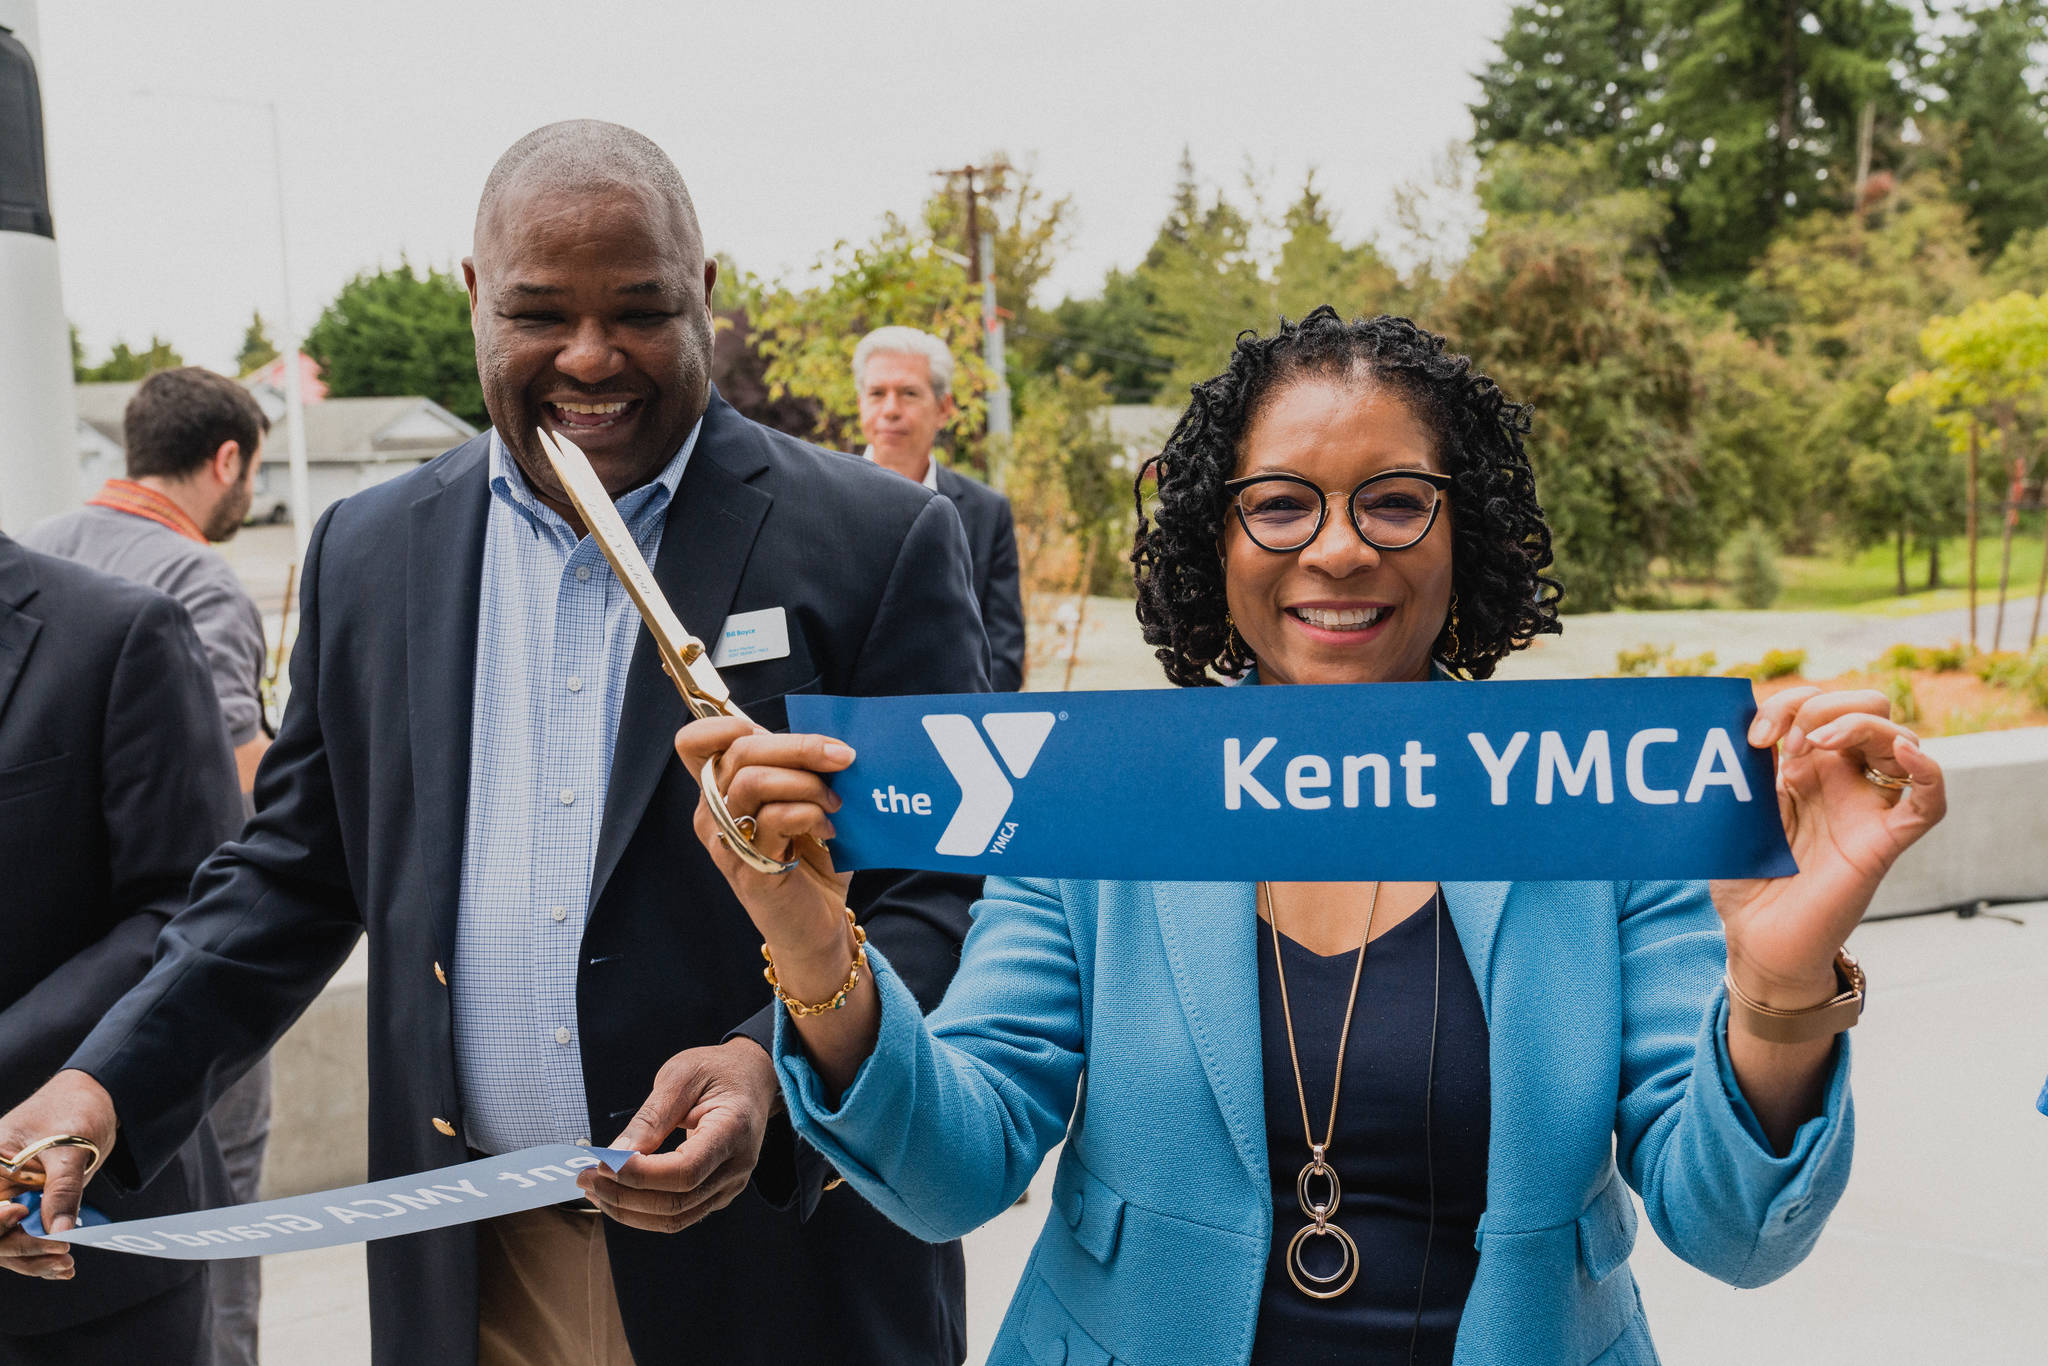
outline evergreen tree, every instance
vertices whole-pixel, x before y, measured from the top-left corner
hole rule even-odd
[[[270,338],[260,312],[256,310],[245,333],[237,359],[238,374],[245,377],[269,364],[281,354]]]
[[[2048,42],[2048,4],[2041,0],[2003,0],[1961,14],[1962,30],[1947,41],[1931,71],[1940,96],[1932,105],[1931,116],[1948,124],[1957,150],[1960,198],[1969,208],[1983,252],[1996,256],[2019,231],[2048,224],[2048,103],[2048,82],[2032,55]]]
[[[117,339],[111,349],[108,359],[99,365],[77,369],[77,362],[83,357],[82,349],[74,349],[74,372],[79,382],[124,382],[140,380],[157,371],[183,366],[185,362],[180,353],[167,341],[152,334],[150,346],[142,352],[133,351],[125,341]]]
[[[364,272],[345,284],[305,336],[304,351],[322,366],[322,377],[332,397],[424,395],[474,424],[488,423],[476,370],[467,291],[459,279],[436,268],[421,274],[404,261],[395,269]]]
[[[1637,136],[1654,75],[1645,61],[1653,40],[1656,20],[1652,0],[1579,0],[1575,3],[1515,4],[1495,58],[1479,76],[1482,98],[1472,109],[1475,149],[1485,157],[1502,143],[1544,144],[1601,139],[1616,147]]]
[[[1399,287],[1399,278],[1369,242],[1346,246],[1337,236],[1335,223],[1309,173],[1299,197],[1281,220],[1286,235],[1272,273],[1273,314],[1298,319],[1321,304],[1331,304],[1344,317],[1369,316],[1386,311]]]
[[[1820,206],[1844,207],[1854,181],[1859,122],[1869,105],[1879,132],[1895,131],[1910,111],[1912,96],[1905,83],[1917,46],[1912,10],[1900,0],[1665,0],[1666,28],[1659,40],[1662,89],[1650,100],[1648,136],[1659,179],[1670,188],[1676,214],[1667,257],[1680,277],[1699,286],[1728,286],[1759,256],[1779,225]]]
[[[1078,376],[1102,380],[1110,402],[1129,404],[1152,402],[1173,363],[1154,350],[1151,322],[1156,302],[1149,281],[1141,273],[1111,269],[1098,296],[1090,299],[1066,299],[1048,313],[1028,318],[1019,329],[1033,359],[1031,370],[1049,378],[1064,368]]]

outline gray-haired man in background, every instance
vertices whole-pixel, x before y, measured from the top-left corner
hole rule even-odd
[[[933,454],[934,442],[956,411],[950,388],[954,362],[945,344],[935,336],[907,326],[887,326],[868,333],[857,345],[852,366],[859,399],[860,426],[868,442],[866,458],[944,495],[955,504],[967,535],[973,563],[974,586],[990,650],[990,680],[995,691],[1017,691],[1022,685],[1025,660],[1025,636],[1013,515],[1007,498],[969,476],[940,465]]]

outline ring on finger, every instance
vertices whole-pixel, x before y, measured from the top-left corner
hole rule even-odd
[[[1913,787],[1913,780],[1908,776],[1885,773],[1866,763],[1863,768],[1863,777],[1873,785],[1888,791],[1902,791]]]

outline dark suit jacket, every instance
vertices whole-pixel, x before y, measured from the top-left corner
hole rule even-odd
[[[992,687],[998,691],[1018,691],[1023,683],[1026,641],[1019,580],[1019,565],[1012,509],[1007,497],[972,478],[942,465],[938,467],[938,491],[950,499],[958,510],[972,555],[975,592],[990,650]]]
[[[239,1070],[273,1043],[367,931],[370,951],[370,1173],[379,1178],[465,1161],[458,1096],[450,997],[436,970],[452,979],[476,668],[479,588],[488,499],[487,435],[330,509],[314,532],[306,560],[289,710],[257,777],[258,812],[242,837],[208,861],[154,971],[76,1057],[114,1095],[136,1171],[151,1172]],[[714,395],[668,516],[654,574],[687,627],[709,642],[730,613],[786,607],[791,654],[724,670],[737,702],[760,724],[783,727],[788,692],[877,693],[986,690],[965,542],[952,506],[911,482],[780,435],[745,419]],[[603,1143],[622,1128],[671,1054],[719,1041],[742,1022],[763,1039],[770,1019],[757,935],[691,829],[698,790],[672,749],[687,713],[643,630],[630,669],[591,888],[576,991],[591,1136]],[[619,1306],[638,1361],[956,1363],[963,1354],[963,1282],[957,1246],[919,1243],[844,1190],[817,1197],[815,1160],[805,1198],[775,1209],[756,1187],[688,1231],[666,1236],[606,1225]],[[457,1227],[368,1245],[375,1361],[382,1366],[461,1366],[476,1359],[475,1231]],[[856,878],[853,900],[876,942],[930,1000],[949,982],[979,883],[951,876],[876,873]],[[792,1137],[778,1119],[763,1164],[790,1180]]]
[[[148,972],[159,931],[183,903],[194,868],[241,823],[232,758],[201,647],[182,606],[154,590],[31,551],[0,534],[0,932],[5,938],[5,972],[0,974],[0,1111],[16,1105],[57,1071],[108,1009]],[[0,1332],[37,1333],[68,1328],[140,1302],[197,1275],[198,1265],[80,1250],[77,1280],[62,1284],[0,1274]],[[88,1190],[87,1201],[114,1219],[142,1218],[203,1205],[219,1194],[221,1171],[211,1132],[202,1126],[185,1145],[159,1154],[156,1180],[127,1196],[99,1177]]]

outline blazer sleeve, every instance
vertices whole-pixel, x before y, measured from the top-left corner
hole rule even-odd
[[[102,725],[101,818],[106,833],[112,928],[45,977],[0,1014],[0,1076],[40,1081],[52,1074],[122,995],[147,974],[159,932],[184,903],[193,871],[216,846],[234,835],[242,815],[234,768],[201,647],[184,610],[172,598],[151,597],[131,624],[115,662]],[[73,915],[71,906],[21,907],[25,915]]]
[[[928,1018],[886,954],[869,953],[883,1007],[877,1045],[842,1096],[830,1097],[809,1063],[796,1030],[778,1015],[774,1056],[796,1133],[823,1154],[857,1191],[896,1223],[927,1242],[955,1239],[1009,1209],[1064,1132],[1073,1112],[1084,1059],[1081,993],[1078,968],[1060,883],[991,878],[988,898],[978,903],[958,974],[940,1007]]]
[[[258,773],[258,813],[239,837],[207,858],[192,883],[191,904],[164,927],[149,974],[110,1010],[67,1063],[94,1076],[113,1097],[123,1139],[106,1168],[117,1183],[131,1188],[146,1183],[171,1159],[220,1094],[270,1048],[340,967],[362,931],[346,872],[319,716],[320,566],[331,509],[311,535],[302,583],[301,626],[291,659],[292,697],[278,737]]]
[[[1679,1257],[1720,1280],[1743,1288],[1765,1284],[1785,1274],[1807,1256],[1846,1185],[1854,1145],[1847,1034],[1838,1039],[1821,1113],[1800,1126],[1786,1155],[1776,1154],[1738,1086],[1728,1051],[1724,934],[1704,883],[1626,883],[1620,919],[1624,1024],[1621,1094],[1617,1118],[1617,1156],[1661,1240]]]
[[[846,689],[854,695],[989,692],[964,534],[951,501],[935,497],[926,502],[905,535]],[[951,981],[972,919],[971,908],[981,889],[980,879],[953,874],[898,870],[871,870],[855,874],[848,897],[874,948],[894,963],[898,980],[918,1004],[935,1007]],[[754,1179],[762,1197],[780,1208],[794,1203],[807,1217],[832,1174],[814,1152],[786,1150],[773,1125]],[[773,1001],[736,1030],[772,1053],[782,1008]]]
[[[994,691],[1020,691],[1024,680],[1026,649],[1025,624],[1021,600],[1019,562],[1012,507],[1006,498],[992,493],[995,502],[994,533],[989,552],[989,570],[979,606],[990,649],[991,681]]]

